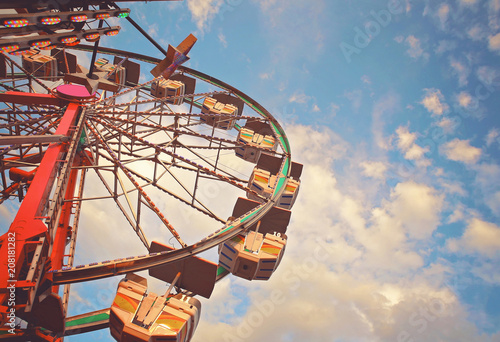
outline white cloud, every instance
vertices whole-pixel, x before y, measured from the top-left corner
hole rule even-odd
[[[459,82],[459,86],[462,87],[468,84],[468,80],[467,79],[470,73],[470,72],[469,68],[459,61],[456,60],[452,58],[450,61],[450,65],[453,69],[454,73],[458,78]]]
[[[315,187],[301,194],[303,198],[294,208],[294,239],[290,238],[287,254],[269,282],[262,283],[235,281],[227,290],[231,299],[238,290],[234,285],[239,284],[239,293],[244,293],[250,300],[250,305],[246,308],[242,317],[235,317],[227,324],[202,320],[193,341],[220,341],[295,340],[322,341],[335,339],[354,340],[396,340],[403,330],[416,333],[409,321],[416,311],[418,316],[421,308],[432,309],[432,321],[439,315],[439,326],[430,325],[423,338],[429,340],[445,327],[461,321],[461,330],[447,337],[453,338],[457,334],[466,334],[472,327],[467,323],[462,308],[451,291],[431,285],[424,279],[413,281],[414,271],[423,264],[421,257],[406,244],[405,233],[420,239],[427,237],[434,227],[441,204],[433,189],[423,185],[410,182],[399,184],[392,193],[389,202],[371,212],[370,227],[365,227],[367,221],[361,218],[363,207],[356,200],[338,192],[329,172],[323,168],[316,169],[314,164],[305,169],[304,181],[310,180],[307,185]],[[331,218],[340,216],[341,221],[349,224],[352,240],[361,243],[362,247],[350,243],[341,235],[343,223],[330,222]],[[413,275],[405,280],[390,280],[392,271]],[[298,215],[312,210],[326,214],[305,217]],[[307,147],[306,138],[300,151],[317,153]],[[339,209],[334,215],[328,207],[334,205]],[[318,228],[323,232],[320,236],[310,231]],[[292,135],[307,133],[298,128]],[[408,227],[406,223],[415,220],[415,227]],[[315,222],[324,222],[320,227],[316,227]],[[210,300],[206,305],[211,305],[215,301]],[[418,198],[416,205],[414,197]]]
[[[358,112],[361,106],[363,97],[363,93],[361,89],[356,89],[351,91],[347,91],[344,93],[344,97],[351,101],[352,107],[354,112]]]
[[[412,7],[411,8],[411,4],[410,0],[406,0],[406,13],[409,13],[410,12]]]
[[[435,49],[436,54],[440,55],[448,51],[451,51],[457,48],[457,43],[454,41],[446,40],[443,40],[439,41],[438,45]]]
[[[490,8],[495,12],[496,12],[500,11],[500,0],[491,0],[489,2],[490,4]]]
[[[336,116],[338,111],[339,111],[340,107],[336,104],[332,102],[329,107],[331,115],[332,117]]]
[[[412,181],[397,184],[391,195],[392,202],[389,206],[390,210],[397,219],[401,221],[404,228],[411,238],[420,239],[426,239],[430,237],[440,222],[439,216],[443,207],[444,196],[439,194],[435,189],[424,184],[416,183]]]
[[[498,32],[500,28],[500,23],[498,13],[500,10],[500,0],[489,0],[488,17],[488,25],[492,32]]]
[[[497,179],[500,179],[500,166],[494,163],[482,163],[474,166],[473,170],[474,169],[477,173],[475,182],[482,193],[485,204],[489,207],[494,214],[500,216],[500,186]]]
[[[359,165],[362,167],[363,171],[362,171],[364,175],[372,178],[379,179],[385,179],[385,176],[388,168],[386,164],[382,162],[378,161],[364,161]]]
[[[407,54],[411,57],[415,59],[417,59],[421,57],[424,59],[428,59],[429,56],[427,52],[426,54],[421,46],[421,41],[413,35],[409,35],[405,40],[405,42],[408,47]]]
[[[467,92],[466,91],[462,91],[457,95],[457,99],[460,106],[464,108],[467,108],[471,106],[473,99],[471,95]]]
[[[218,13],[221,7],[225,2],[222,0],[187,0],[188,8],[192,16],[192,20],[196,23],[197,27],[201,34],[202,34],[209,28],[212,21]]]
[[[155,23],[151,25],[149,25],[147,33],[152,37],[158,37],[158,25],[159,24]]]
[[[441,150],[446,156],[450,160],[462,162],[468,164],[472,164],[476,163],[479,159],[482,152],[480,148],[477,148],[470,145],[469,140],[461,140],[456,138],[440,146]]]
[[[350,146],[331,130],[298,125],[288,125],[287,130],[295,160],[305,164],[299,197],[293,209],[292,221],[289,227],[289,240],[283,261],[268,282],[249,282],[233,277],[223,282],[221,292],[216,288],[215,297],[204,304],[204,315],[192,342],[244,341],[329,341],[334,340],[357,341],[404,341],[409,335],[416,340],[429,341],[441,340],[486,342],[488,338],[477,334],[473,323],[468,320],[466,310],[457,297],[443,283],[450,270],[439,262],[425,267],[424,252],[415,245],[429,244],[439,224],[445,198],[429,185],[412,181],[402,182],[393,187],[386,199],[376,203],[361,201],[356,195],[357,191],[342,192],[332,165],[335,161],[350,157]],[[376,175],[383,173],[383,162],[366,160],[360,171]],[[246,299],[242,302],[237,300],[242,297]],[[227,297],[230,305],[224,304]]]
[[[227,48],[228,44],[226,38],[226,37],[223,32],[219,32],[218,37],[219,41],[220,41],[224,48]]]
[[[430,165],[430,161],[424,157],[425,153],[429,151],[428,147],[423,148],[415,143],[418,134],[409,132],[408,127],[401,126],[396,129],[397,139],[397,146],[404,154],[405,159],[411,160],[415,160],[418,166],[426,166]]]
[[[447,246],[450,251],[458,253],[475,253],[490,257],[498,256],[500,252],[500,227],[496,224],[484,221],[477,218],[472,218],[468,223],[467,227],[462,237],[458,239],[451,239],[447,242]]]
[[[498,191],[494,191],[493,189],[493,191],[485,196],[485,202],[495,215],[500,215],[500,190]],[[498,189],[498,186],[494,188]]]
[[[467,34],[472,40],[477,41],[484,39],[487,35],[487,34],[484,30],[480,25],[474,25],[476,26],[472,26],[467,32]]]
[[[1,217],[3,222],[11,222],[14,218],[15,215],[14,214],[8,207],[9,206],[4,203],[1,205],[0,206],[0,217]]]
[[[287,134],[290,138],[291,145],[294,155],[299,155],[301,159],[296,161],[305,164],[313,164],[320,165],[328,169],[331,167],[331,163],[336,159],[344,157],[349,147],[348,145],[338,134],[327,128],[320,130],[313,129],[312,127],[299,125],[292,125],[286,128]],[[327,147],[328,153],[326,153],[325,147]]]
[[[462,197],[466,197],[467,193],[459,182],[448,181],[442,180],[441,182],[440,180],[440,185],[448,194],[457,195]]]
[[[384,136],[384,129],[386,120],[392,115],[393,115],[399,105],[399,100],[398,96],[392,93],[389,93],[384,96],[373,105],[372,116],[372,131],[374,138],[375,142],[380,149],[387,150],[390,148],[389,140],[390,139]]]
[[[265,79],[263,80],[271,79],[273,77],[274,73],[272,72],[270,73],[260,73],[259,76],[260,79]]]
[[[450,134],[454,132],[455,128],[458,126],[459,122],[451,118],[447,117],[442,117],[442,118],[437,124],[438,126],[442,128],[444,133],[446,134]]]
[[[493,36],[489,36],[489,44],[488,46],[490,50],[495,51],[500,51],[500,33],[497,34]]]
[[[500,71],[497,69],[492,67],[486,66],[482,66],[477,69],[477,76],[480,82],[487,86],[492,86],[497,86],[499,81],[500,81]],[[487,90],[491,92],[491,87]]]
[[[469,6],[475,5],[477,2],[477,0],[460,0],[460,2],[462,5]]]
[[[491,188],[495,184],[496,184],[495,180],[500,179],[500,166],[494,163],[488,164],[489,163],[484,163],[476,166],[476,170],[478,174],[476,181],[484,188]]]
[[[396,340],[404,330],[416,333],[409,321],[421,307],[432,309],[432,321],[439,315],[440,326],[432,326],[422,338],[429,340],[445,327],[456,324],[458,318],[462,322],[460,331],[447,336],[453,338],[457,334],[466,334],[472,327],[468,324],[458,301],[451,291],[431,285],[424,279],[412,281],[417,269],[423,265],[422,258],[406,243],[406,234],[419,240],[428,238],[435,228],[442,201],[432,188],[412,182],[398,184],[385,204],[372,210],[365,210],[355,199],[341,193],[336,188],[336,183],[328,169],[309,164],[303,176],[304,182],[309,185],[300,202],[294,208],[294,239],[290,238],[285,258],[269,282],[264,283],[234,282],[240,284],[240,292],[250,298],[250,304],[241,317],[235,317],[227,324],[202,321],[193,341],[230,341],[285,340],[289,338],[294,340],[322,341],[335,339],[354,340]],[[307,139],[301,139],[299,151],[317,153],[308,146]],[[405,280],[391,280],[391,273],[414,274]],[[297,127],[291,135],[309,133],[309,128]],[[371,219],[369,223],[361,217],[364,210],[370,212]],[[237,288],[226,288],[232,299]],[[324,215],[302,215],[313,210]],[[338,209],[335,214],[328,209],[333,205]],[[343,231],[349,232],[349,241],[342,235]],[[324,222],[318,228],[315,222]],[[338,221],[332,222],[334,216]]]
[[[449,111],[449,107],[445,101],[444,97],[439,89],[425,89],[425,95],[420,103],[431,113],[434,115],[441,115]]]
[[[492,285],[498,286],[500,283],[500,275],[497,271],[498,266],[498,262],[485,262],[472,268],[472,273],[479,278]],[[495,341],[495,336],[491,338]]]
[[[442,168],[436,167],[433,172],[434,175],[439,177],[444,175],[445,173],[444,174],[444,169]]]
[[[321,110],[317,104],[314,104],[312,110],[314,112],[320,112]]]
[[[437,12],[437,15],[440,21],[441,26],[444,30],[446,27],[446,23],[447,25],[448,18],[450,11],[450,7],[448,4],[444,3],[442,3]]]
[[[486,144],[488,147],[492,145],[494,142],[499,140],[500,133],[498,129],[496,128],[492,128],[488,133],[485,139],[486,140]]]
[[[447,224],[448,223],[453,223],[462,221],[465,217],[465,214],[463,205],[459,205],[459,206],[455,208],[453,212],[448,218]]]
[[[311,98],[311,97],[307,95],[302,91],[296,91],[294,94],[289,97],[288,101],[291,103],[295,103],[304,104],[308,102]]]
[[[265,37],[268,45],[274,47],[268,51],[267,67],[277,70],[284,76],[295,82],[297,78],[297,70],[304,70],[304,63],[315,63],[322,54],[326,42],[324,27],[334,25],[326,15],[326,0],[316,0],[313,6],[306,2],[299,0],[272,0],[266,1],[254,0],[251,2],[260,8],[259,16],[255,21],[263,23],[263,28],[266,32]]]
[[[444,335],[451,340],[458,341],[474,338],[472,325],[465,321],[465,314],[459,304],[456,296],[449,289],[437,289],[427,284],[418,285],[390,284],[367,277],[363,280],[347,272],[332,272],[321,264],[310,264],[315,268],[310,271],[299,258],[294,265],[284,264],[282,274],[276,281],[260,286],[245,287],[245,293],[252,298],[252,304],[246,311],[244,316],[228,324],[220,324],[209,325],[202,320],[192,342],[239,341],[331,341],[335,340],[352,341],[370,341],[374,340],[389,341],[404,341],[404,336],[417,336],[426,341],[433,341]],[[415,325],[415,321],[422,322],[426,325]]]

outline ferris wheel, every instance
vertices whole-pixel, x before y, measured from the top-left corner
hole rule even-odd
[[[200,317],[201,305],[196,296],[209,298],[217,281],[230,274],[250,280],[267,280],[277,268],[284,254],[291,211],[299,190],[302,165],[292,162],[289,142],[281,125],[265,108],[241,91],[207,74],[182,66],[197,38],[190,35],[176,47],[169,46],[164,59],[99,46],[100,37],[116,35],[121,27],[107,25],[105,20],[112,16],[126,18],[157,45],[129,16],[130,11],[114,5],[81,6],[75,1],[59,11],[30,9],[0,16],[0,104],[0,206],[16,207],[16,215],[7,232],[1,238],[0,263],[0,339],[59,341],[66,336],[109,327],[111,335],[118,341],[190,341]],[[103,231],[115,219],[132,231],[143,251],[142,255],[127,255],[80,265],[75,263],[78,232],[87,229],[83,223],[93,214],[89,203],[111,209],[102,224]],[[114,301],[101,310],[71,317],[67,315],[71,284],[91,281],[114,276],[121,278]],[[134,273],[147,270],[152,277],[170,285],[164,295],[148,291],[147,279]],[[218,259],[210,261],[195,255],[214,248]],[[149,238],[151,227],[162,232],[160,242]],[[118,231],[113,242],[127,251]],[[25,26],[36,32],[44,28],[44,34],[27,35]],[[184,213],[189,219],[179,220],[179,213]],[[207,191],[217,192],[218,197],[207,195]]]

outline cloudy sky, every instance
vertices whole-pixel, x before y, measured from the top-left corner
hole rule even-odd
[[[202,318],[192,342],[241,341],[500,341],[500,118],[500,0],[456,0],[452,1],[374,0],[340,1],[314,0],[187,0],[183,2],[131,4],[132,15],[161,45],[177,44],[191,32],[199,37],[187,65],[233,85],[261,103],[282,123],[291,143],[293,160],[304,164],[300,194],[294,207],[285,258],[269,282],[250,282],[230,276],[218,283],[210,300],[203,300]],[[118,278],[76,288],[72,313],[101,309],[112,300]],[[160,53],[123,19],[121,34],[105,41],[108,46],[161,57]],[[112,341],[107,330],[80,337],[66,338],[70,341]],[[102,237],[80,249],[84,253],[107,243]],[[94,226],[94,235],[102,234]]]

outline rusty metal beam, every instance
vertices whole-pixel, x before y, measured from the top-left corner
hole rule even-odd
[[[69,141],[69,137],[64,135],[29,135],[27,136],[0,136],[0,145],[16,145],[27,144],[48,143],[54,143],[65,142]]]
[[[13,103],[27,105],[52,105],[62,107],[68,102],[64,102],[60,99],[50,94],[44,94],[32,93],[13,91],[8,91],[0,94],[0,102]]]

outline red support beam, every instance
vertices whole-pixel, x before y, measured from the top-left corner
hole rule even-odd
[[[51,105],[63,107],[66,103],[60,99],[50,94],[42,94],[32,93],[13,91],[8,91],[0,94],[0,102],[13,103],[27,105]]]
[[[69,143],[55,143],[50,145],[47,149],[18,212],[7,233],[0,237],[1,246],[0,251],[0,313],[1,317],[0,321],[5,321],[6,317],[5,313],[11,308],[7,306],[7,300],[9,296],[8,286],[13,284],[8,280],[18,280],[26,257],[25,247],[30,241],[34,241],[40,237],[45,235],[48,243],[49,237],[47,233],[47,227],[43,221],[42,212],[47,204],[50,192],[54,185],[57,170],[61,159],[63,159],[63,155],[68,149]],[[65,112],[56,131],[57,135],[71,136],[72,132],[72,128],[75,124],[80,108],[77,104],[70,103]],[[9,244],[9,237],[14,237],[15,241]],[[13,257],[15,257],[14,269],[11,262]],[[22,96],[27,96],[24,92]],[[8,101],[3,98],[2,101]],[[22,303],[15,303],[18,305]]]
[[[52,252],[50,257],[51,261],[51,267],[55,269],[60,269],[63,265],[63,261],[65,253],[67,239],[71,234],[71,228],[69,225],[72,214],[73,203],[77,181],[78,173],[82,171],[74,168],[71,172],[65,196],[65,202],[61,211],[61,215],[53,244]],[[76,155],[73,165],[76,166],[80,166],[80,157]],[[52,291],[57,294],[59,286],[54,286]]]

